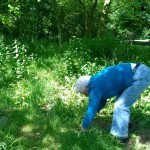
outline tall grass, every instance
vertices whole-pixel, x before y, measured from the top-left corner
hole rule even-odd
[[[14,56],[17,49],[20,51],[18,59],[20,62],[24,59],[30,63],[24,64],[17,64],[16,58],[11,57],[6,61],[3,56],[3,62],[1,61],[5,66],[6,72],[3,73],[1,64],[1,68],[0,109],[0,149],[19,150],[33,149],[40,150],[94,150],[117,150],[128,149],[109,136],[109,132],[113,110],[114,100],[112,99],[101,113],[97,115],[92,125],[87,133],[81,133],[80,130],[81,122],[87,107],[88,99],[82,95],[74,93],[73,87],[78,76],[86,74],[90,74],[91,75],[109,65],[118,63],[123,61],[127,61],[135,59],[134,61],[140,60],[148,64],[149,62],[146,55],[142,53],[143,57],[140,55],[141,47],[129,47],[132,49],[132,53],[127,45],[121,44],[110,38],[105,37],[102,39],[97,39],[93,40],[85,39],[75,39],[66,44],[65,43],[60,51],[56,45],[54,45],[45,41],[31,41],[31,43],[24,42],[26,46],[24,47],[21,41],[14,41],[10,44],[5,43],[4,39],[0,40],[1,54],[5,55],[8,52]],[[136,146],[132,145],[131,144],[130,149],[145,148],[145,145],[140,145],[136,142],[139,133],[145,134],[141,130],[141,128],[147,128],[147,132],[149,132],[149,101],[145,101],[150,97],[148,88],[139,99],[132,109],[133,114],[132,118],[137,124],[135,125],[136,129],[132,130],[132,134],[131,137]],[[17,78],[19,74],[11,68],[15,67],[16,68],[22,69],[21,73],[26,72]],[[143,50],[148,52],[148,46]],[[34,52],[33,56],[31,60],[32,49]],[[125,59],[121,58],[124,53]],[[2,119],[6,122],[1,123]],[[143,102],[139,102],[142,98]],[[10,80],[7,79],[8,75]],[[10,75],[9,72],[13,72]]]

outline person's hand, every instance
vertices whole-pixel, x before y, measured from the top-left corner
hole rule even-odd
[[[86,132],[89,131],[85,128],[81,127],[81,132]]]

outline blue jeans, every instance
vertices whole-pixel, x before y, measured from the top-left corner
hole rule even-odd
[[[132,86],[129,87],[122,92],[122,93],[118,98],[115,103],[114,110],[113,118],[112,121],[112,125],[110,133],[115,136],[120,137],[128,137],[128,127],[130,119],[130,108],[134,103],[138,97],[150,84],[150,68],[149,68],[143,64],[141,64],[137,69],[135,73],[133,75],[133,82]]]

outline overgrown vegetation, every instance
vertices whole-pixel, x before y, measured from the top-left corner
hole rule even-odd
[[[120,1],[116,0],[102,0],[104,1],[96,0],[91,1],[87,0],[30,0],[25,1],[19,0],[1,0],[0,11],[0,32],[1,32],[12,37],[17,37],[21,36],[28,38],[35,38],[39,39],[48,38],[54,41],[58,40],[58,34],[62,40],[62,41],[66,41],[73,37],[96,37],[100,25],[107,32],[113,32],[117,36],[124,35],[124,38],[145,38],[143,39],[149,38],[150,34],[149,28],[150,24],[150,18],[149,14],[150,10],[150,0],[131,0],[133,1],[125,0]],[[102,13],[104,12],[108,13],[103,16]],[[103,19],[105,23],[100,23]]]
[[[81,95],[76,94],[73,89],[76,79],[81,75],[92,75],[108,66],[123,62],[141,62],[150,66],[150,46],[144,46],[132,45],[123,41],[137,39],[148,39],[150,34],[149,26],[150,22],[149,12],[150,10],[150,0],[131,1],[127,0],[117,1],[119,0],[105,0],[101,1],[95,0],[29,0],[25,1],[19,0],[1,0],[0,11],[0,150],[29,150],[33,149],[40,150],[113,150],[131,149],[133,150],[150,149],[150,131],[149,127],[150,121],[150,112],[149,108],[150,96],[150,89],[146,89],[132,108],[132,113],[133,127],[130,131],[131,139],[129,145],[125,146],[120,145],[115,139],[112,139],[109,134],[113,112],[113,107],[115,99],[111,99],[105,109],[97,115],[88,133],[81,133],[80,130],[81,121],[86,110],[88,99]]]
[[[0,47],[1,51],[0,68],[0,143],[0,149],[5,150],[23,150],[27,149],[60,150],[85,150],[89,149],[93,150],[102,149],[106,150],[137,149],[148,149],[149,135],[150,112],[149,107],[150,89],[147,89],[132,108],[132,118],[134,125],[130,132],[132,143],[126,147],[121,145],[114,139],[109,136],[109,129],[111,125],[111,121],[113,110],[114,99],[110,100],[109,103],[103,111],[97,115],[88,133],[80,133],[80,129],[81,121],[86,110],[87,103],[88,101],[86,97],[74,93],[73,88],[75,82],[78,76],[88,74],[92,75],[93,74],[107,66],[123,62],[133,61],[134,62],[140,61],[150,66],[149,58],[150,54],[149,47],[144,46],[131,46],[118,42],[112,35],[106,36],[96,39],[72,39],[69,43],[63,44],[61,50],[57,45],[53,44],[46,40],[34,40],[30,41],[20,40],[9,40],[2,36],[0,36]],[[141,143],[139,137],[142,137],[142,139],[145,144]]]

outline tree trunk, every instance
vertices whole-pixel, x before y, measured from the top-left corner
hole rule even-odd
[[[102,12],[100,19],[99,27],[97,35],[97,37],[99,37],[103,34],[106,23],[108,18],[108,14],[109,10],[112,0],[105,0],[104,3],[104,4]]]
[[[57,24],[58,32],[59,46],[59,48],[61,48],[62,42],[62,30],[60,18],[58,10],[58,6],[56,0],[52,0],[52,4],[54,12],[54,16],[55,14]]]
[[[92,35],[91,31],[93,23],[94,17],[94,13],[96,9],[98,0],[94,0],[94,1],[89,8],[87,8],[84,1],[80,0],[78,0],[79,2],[82,6],[84,10],[85,16],[84,21],[85,27],[84,28],[85,32],[84,30],[84,36],[86,37],[90,37]]]

